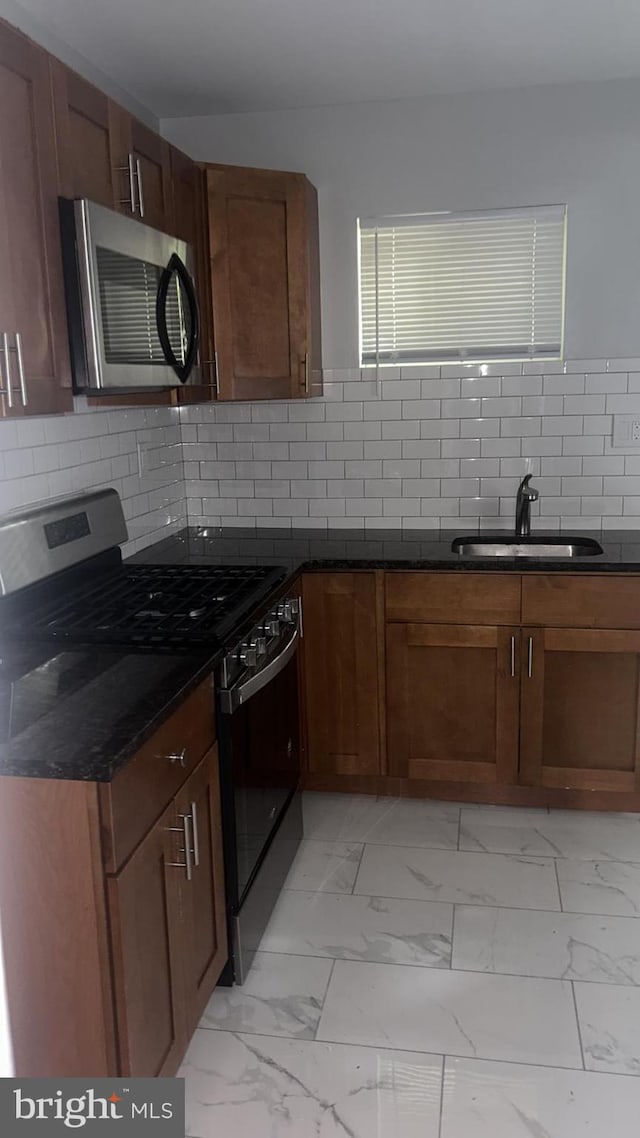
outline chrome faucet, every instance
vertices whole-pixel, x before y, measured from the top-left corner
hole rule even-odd
[[[518,488],[516,500],[515,532],[517,536],[529,536],[531,527],[530,512],[531,503],[539,499],[539,491],[528,486],[532,475],[528,474],[522,480]]]

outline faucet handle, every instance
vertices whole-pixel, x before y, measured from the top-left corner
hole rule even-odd
[[[520,484],[518,491],[518,495],[521,495],[527,498],[530,502],[538,500],[539,496],[539,491],[535,488],[530,486],[529,484],[532,477],[532,474],[525,475]]]

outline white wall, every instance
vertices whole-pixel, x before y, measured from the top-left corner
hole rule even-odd
[[[563,202],[569,206],[566,354],[567,358],[602,358],[640,355],[640,80],[628,80],[290,111],[162,120],[163,134],[199,159],[306,171],[319,190],[322,265],[324,362],[329,369],[357,366],[357,294],[355,218],[359,215],[445,209],[467,209]]]
[[[0,17],[19,29],[46,50],[60,59],[154,129],[158,130],[158,121],[156,116],[133,96],[123,89],[92,63],[47,29],[15,0],[0,0]]]

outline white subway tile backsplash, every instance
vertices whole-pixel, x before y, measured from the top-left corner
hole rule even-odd
[[[481,453],[481,443],[480,439],[463,438],[465,439],[443,439],[441,443],[441,453],[443,458],[454,457],[478,457]],[[500,440],[482,440],[482,445],[490,443],[494,444]]]
[[[421,470],[421,459],[389,459],[382,462],[382,474],[384,478],[415,478],[420,476]]]
[[[626,393],[628,389],[628,382],[627,371],[610,374],[597,373],[591,374],[587,374],[585,378],[585,390],[587,394],[606,393]]]
[[[493,419],[481,418],[459,420],[459,432],[462,438],[474,438],[481,439],[487,437],[498,437],[500,433],[501,420],[496,418]],[[451,425],[456,425],[454,420]]]
[[[631,394],[610,394],[606,396],[606,414],[616,414],[620,413],[629,414],[635,414],[640,413],[640,392]]]
[[[469,458],[460,460],[460,465],[459,474],[463,477],[485,477],[498,476],[500,472],[500,458]],[[448,475],[442,474],[443,477]]]
[[[309,401],[208,405],[172,408],[94,410],[78,399],[79,414],[0,423],[0,492],[4,508],[93,485],[114,484],[122,494],[131,537],[129,552],[187,522],[239,526],[400,528],[407,527],[512,528],[515,487],[524,473],[532,473],[542,496],[533,511],[534,527],[640,528],[640,453],[621,451],[611,445],[612,414],[640,412],[640,357],[636,359],[585,360],[543,364],[428,367],[366,371],[343,369],[325,373],[325,397]]]
[[[581,514],[586,516],[590,515],[600,517],[618,515],[622,514],[622,504],[623,500],[621,496],[603,496],[592,497],[588,496],[583,496],[581,500]]]
[[[548,395],[579,395],[584,393],[585,389],[585,375],[547,375],[545,374],[543,378],[543,394]]]
[[[366,421],[368,422],[344,422],[344,440],[369,440],[381,439],[382,435],[382,425],[380,421],[374,422]]]
[[[491,417],[519,416],[523,414],[522,399],[520,396],[511,396],[509,397],[487,398],[482,398],[481,409],[482,417],[493,418]]]
[[[460,394],[463,397],[482,397],[499,396],[501,393],[501,377],[497,375],[483,377],[461,379]]]
[[[536,436],[541,434],[541,421],[540,417],[530,416],[526,417],[522,417],[506,418],[501,421],[501,435],[504,437],[513,437]]]
[[[481,416],[481,408],[482,400],[479,398],[461,398],[459,399],[443,399],[441,402],[441,414],[443,419],[458,419],[477,418]]]
[[[551,436],[556,435],[564,436],[567,435],[583,435],[583,417],[580,415],[562,415],[560,416],[544,416],[542,422],[542,434]]]
[[[420,420],[407,420],[382,422],[382,439],[418,439],[420,436],[421,424]]]
[[[503,376],[501,383],[501,394],[504,396],[530,396],[542,394],[543,386],[543,379],[542,375],[519,375],[515,376]]]

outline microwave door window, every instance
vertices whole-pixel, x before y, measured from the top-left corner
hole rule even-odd
[[[156,325],[156,299],[162,270],[159,266],[98,246],[96,251],[99,287],[100,307],[104,359],[108,364],[153,365],[167,367]]]
[[[156,321],[159,338],[165,358],[181,381],[186,382],[192,370],[197,354],[199,331],[197,300],[192,280],[185,265],[177,254],[173,254],[160,277],[157,293],[156,310]]]

